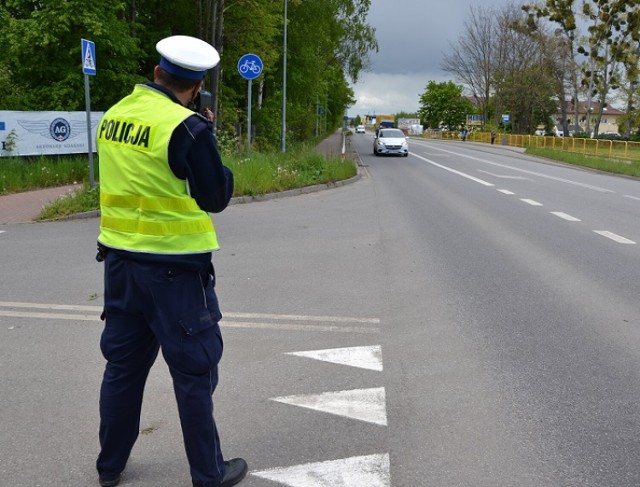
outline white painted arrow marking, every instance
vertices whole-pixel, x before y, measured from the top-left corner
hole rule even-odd
[[[271,400],[283,403],[328,413],[386,426],[387,425],[385,389],[382,387],[378,388],[329,392],[307,395],[296,395],[271,398]]]
[[[304,357],[329,362],[378,371],[383,371],[381,352],[381,346],[365,346],[318,350],[286,353],[289,355]]]
[[[376,454],[371,455],[299,465],[290,467],[282,467],[255,472],[251,472],[251,475],[281,483],[291,487],[390,487],[389,454]]]

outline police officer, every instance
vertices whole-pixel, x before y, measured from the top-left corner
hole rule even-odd
[[[225,209],[233,193],[233,175],[222,163],[209,120],[185,107],[198,95],[207,70],[215,66],[220,59],[216,50],[204,41],[186,36],[173,36],[159,41],[156,48],[162,58],[154,70],[154,82],[135,86],[134,91],[107,111],[100,123],[97,136],[100,161],[100,193],[101,216],[97,259],[105,263],[104,328],[99,345],[107,362],[100,392],[100,453],[96,462],[101,487],[117,486],[139,432],[143,390],[149,371],[161,349],[172,378],[193,487],[229,487],[241,481],[249,470],[243,458],[224,461],[213,415],[213,393],[218,381],[218,363],[222,355],[223,343],[218,323],[221,315],[215,292],[215,274],[211,263],[212,251],[218,249],[217,237],[209,212],[216,213]]]

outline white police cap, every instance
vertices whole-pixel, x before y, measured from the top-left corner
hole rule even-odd
[[[212,68],[219,63],[220,57],[215,48],[206,42],[200,39],[188,36],[177,35],[162,39],[156,45],[156,49],[161,56],[159,65],[166,71],[178,77],[195,80],[204,79],[207,70]]]

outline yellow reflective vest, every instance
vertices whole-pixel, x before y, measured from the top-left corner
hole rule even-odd
[[[148,85],[137,85],[132,93],[120,101],[104,114],[97,131],[97,147],[99,155],[101,221],[98,241],[107,247],[137,252],[160,254],[184,254],[203,253],[218,249],[217,237],[210,215],[201,209],[188,193],[187,182],[176,177],[168,164],[168,147],[171,136],[175,128],[194,113]]]

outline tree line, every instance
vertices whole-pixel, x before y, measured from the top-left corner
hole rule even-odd
[[[452,75],[460,84],[430,82],[421,98],[420,112],[428,124],[433,123],[434,100],[443,99],[437,94],[447,93],[454,99],[462,97],[463,88],[469,93],[485,123],[495,127],[502,126],[501,114],[509,114],[509,125],[505,128],[516,133],[533,133],[540,124],[550,128],[552,117],[559,112],[563,134],[569,134],[569,125],[580,125],[586,134],[597,135],[605,107],[612,103],[624,107],[623,133],[628,136],[640,126],[640,71],[640,0],[544,0],[536,3],[512,4],[501,7],[472,6],[464,24],[463,33],[444,55],[442,69]],[[452,120],[459,125],[465,124],[460,117],[469,106],[460,101],[461,106]]]
[[[98,111],[105,110],[132,90],[134,84],[151,79],[153,70],[159,59],[154,45],[161,39],[170,35],[192,35],[210,43],[221,53],[221,63],[206,76],[205,87],[211,94],[217,129],[233,133],[241,133],[240,127],[247,122],[247,81],[237,72],[237,61],[246,53],[258,54],[265,67],[260,77],[252,82],[252,123],[255,133],[255,144],[264,149],[278,147],[282,131],[282,107],[285,65],[286,69],[286,115],[287,139],[304,140],[341,125],[346,106],[355,103],[350,85],[367,66],[369,53],[377,50],[374,29],[365,22],[371,0],[171,0],[128,0],[121,2],[106,0],[0,0],[0,105],[3,110],[85,110],[84,79],[82,72],[81,37],[95,42],[97,75],[90,78],[91,108]],[[287,22],[286,64],[284,60],[285,11]]]

